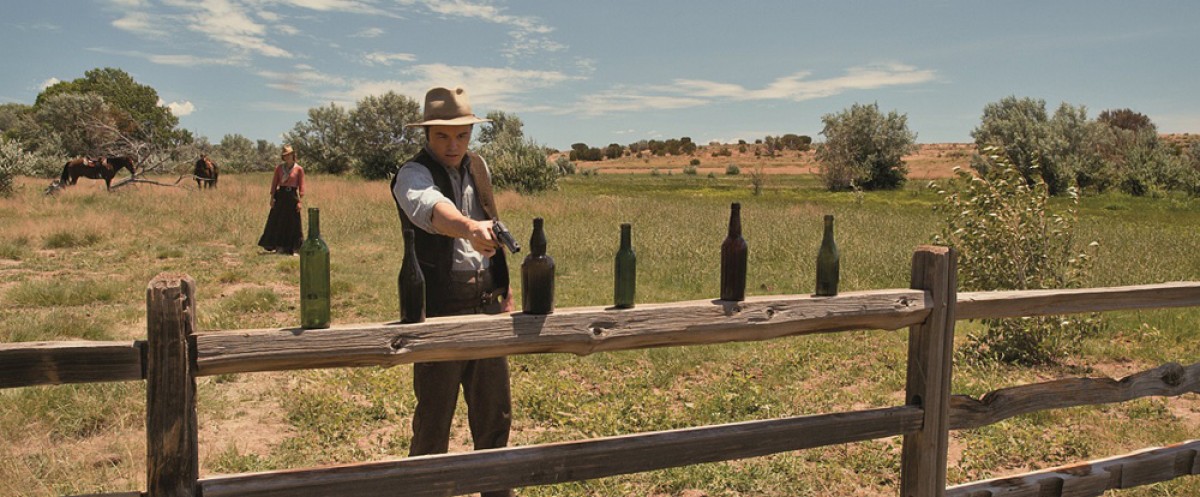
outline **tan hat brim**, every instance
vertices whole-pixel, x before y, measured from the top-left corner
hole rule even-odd
[[[452,119],[435,119],[406,125],[405,127],[432,126],[454,126],[472,124],[484,122],[491,122],[491,119],[480,118],[473,116],[464,116]]]

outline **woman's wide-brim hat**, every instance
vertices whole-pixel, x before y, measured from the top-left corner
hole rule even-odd
[[[281,157],[285,157],[289,155],[291,155],[295,153],[291,145],[283,145],[281,153]]]
[[[465,125],[491,121],[490,119],[480,118],[473,114],[466,92],[463,88],[448,89],[439,87],[429,90],[426,95],[422,122],[405,125],[406,127],[443,125],[450,126]]]

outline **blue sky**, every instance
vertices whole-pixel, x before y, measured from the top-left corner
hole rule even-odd
[[[441,0],[4,0],[0,28],[0,102],[32,103],[45,84],[78,78],[91,67],[118,67],[156,89],[186,128],[215,142],[230,133],[276,142],[313,108],[333,102],[347,106],[368,95],[395,91],[420,100],[430,86],[466,86],[478,115],[501,109],[523,119],[527,136],[558,149],[583,141],[593,146],[686,136],[702,144],[798,132],[820,140],[821,116],[864,102],[906,114],[919,142],[968,142],[985,104],[1012,95],[1044,99],[1051,112],[1062,101],[1087,107],[1092,118],[1103,109],[1130,108],[1148,115],[1163,132],[1200,132],[1200,3],[1192,1],[813,1]]]

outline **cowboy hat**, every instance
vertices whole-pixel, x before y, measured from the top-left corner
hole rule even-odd
[[[287,155],[291,155],[295,153],[291,145],[285,145],[287,144],[283,145],[281,153],[281,157],[286,157]]]
[[[422,122],[405,125],[407,127],[444,125],[451,126],[473,124],[483,122],[488,122],[492,120],[477,117],[472,112],[469,100],[464,89],[460,87],[453,90],[439,87],[429,90],[426,95],[423,118]]]

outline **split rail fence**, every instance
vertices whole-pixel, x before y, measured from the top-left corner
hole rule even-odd
[[[949,431],[975,428],[1036,411],[1127,401],[1148,396],[1177,396],[1200,391],[1200,362],[1184,366],[1173,362],[1123,378],[1070,378],[999,389],[978,398],[950,394],[953,340],[956,320],[1200,306],[1200,282],[1084,289],[956,293],[955,253],[943,247],[921,246],[913,255],[911,288],[847,293],[835,297],[759,296],[741,302],[699,301],[639,305],[634,309],[572,308],[541,316],[521,314],[435,318],[420,324],[339,326],[324,330],[270,329],[195,333],[195,284],[188,275],[160,274],[147,288],[148,336],[144,342],[49,342],[0,344],[0,388],[106,381],[147,381],[147,479],[145,492],[103,494],[122,496],[439,496],[576,481],[903,435],[900,497],[1090,496],[1200,473],[1200,440],[1010,477],[945,488]],[[427,361],[474,359],[516,354],[557,353],[587,354],[619,350],[775,339],[783,337],[853,330],[892,330],[909,327],[905,404],[894,407],[733,423],[566,442],[304,469],[199,477],[195,377],[220,374],[342,367],[388,366]]]

